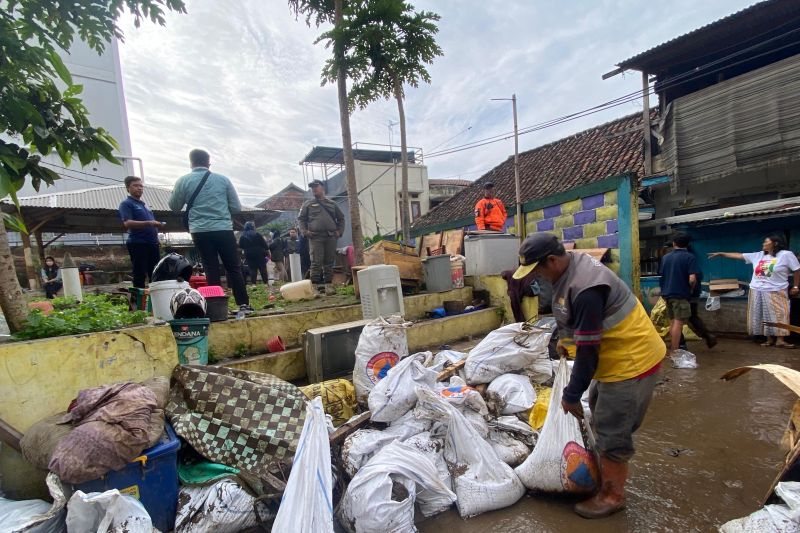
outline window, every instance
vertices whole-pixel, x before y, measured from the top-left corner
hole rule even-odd
[[[421,216],[421,203],[418,201],[412,201],[411,203],[410,201],[411,213],[411,218],[412,222],[414,221]]]

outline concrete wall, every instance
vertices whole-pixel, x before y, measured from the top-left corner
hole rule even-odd
[[[554,234],[565,242],[573,242],[576,248],[610,248],[610,261],[606,264],[619,275],[620,269],[620,250],[617,196],[617,191],[608,191],[545,207],[525,213],[526,229],[527,233],[546,232]]]
[[[466,278],[466,282],[476,290],[484,290],[489,292],[490,302],[488,304],[502,311],[502,320],[504,324],[514,323],[515,320],[508,295],[506,282],[500,275],[486,275],[484,276],[470,276]],[[523,299],[522,309],[526,320],[530,320],[538,315],[538,298],[527,297]]]
[[[385,234],[394,232],[396,226],[395,221],[395,212],[399,222],[400,216],[396,206],[399,201],[399,195],[401,191],[401,168],[399,164],[367,162],[357,160],[355,164],[356,168],[356,178],[359,190],[364,191],[359,194],[362,227],[365,236],[372,237],[378,233]],[[421,216],[429,212],[429,192],[427,166],[409,164],[408,169],[409,178],[408,183],[410,202],[420,202]]]

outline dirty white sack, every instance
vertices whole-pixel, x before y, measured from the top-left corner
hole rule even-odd
[[[520,499],[526,490],[511,467],[500,460],[490,444],[481,437],[459,411],[445,402],[435,392],[425,389],[417,389],[419,412],[439,420],[447,425],[444,456],[453,478],[453,487],[458,498],[457,503],[460,515],[465,518],[489,511],[508,507]]]
[[[486,394],[489,406],[493,408],[493,412],[502,415],[512,415],[532,408],[536,400],[536,393],[532,385],[530,380],[527,376],[516,374],[505,374],[498,377],[491,382],[487,388]]]
[[[678,349],[673,352],[670,357],[673,368],[684,369],[695,369],[698,367],[695,355],[687,350]]]
[[[435,354],[431,367],[434,371],[440,372],[444,370],[448,367],[467,358],[467,353],[453,350],[443,350]]]
[[[379,317],[365,325],[359,338],[355,353],[355,361],[353,373],[353,381],[355,388],[357,401],[362,405],[366,405],[368,396],[374,385],[384,377],[390,368],[394,367],[404,357],[408,356],[408,350],[406,330],[411,324],[398,315],[387,318]]]
[[[414,447],[429,458],[435,465],[440,478],[446,487],[452,488],[452,482],[450,473],[444,458],[444,442],[443,438],[434,438],[429,431],[425,431],[404,441],[407,444]]]
[[[516,438],[531,447],[535,446],[539,433],[531,428],[529,424],[514,416],[508,416],[503,416],[490,420],[488,425],[490,429],[496,429],[510,433]]]
[[[0,533],[61,533],[66,532],[65,518],[66,514],[66,501],[62,486],[56,475],[51,472],[45,479],[54,503],[51,504],[43,500],[26,500],[20,501],[10,500],[0,497]]]
[[[340,510],[340,522],[348,531],[357,533],[410,532],[418,531],[414,525],[414,503],[417,502],[424,516],[432,516],[447,509],[456,500],[456,496],[441,480],[434,464],[427,456],[408,444],[393,442],[385,447],[363,467],[351,481],[342,499]]]
[[[294,458],[291,471],[272,530],[273,533],[333,533],[332,480],[330,444],[326,424],[326,417],[322,403],[322,399],[318,396],[306,405],[306,417]]]
[[[496,378],[504,374],[518,372],[524,369],[529,373],[548,377],[552,376],[552,365],[549,359],[548,344],[553,330],[538,328],[521,323],[514,323],[492,331],[477,345],[469,353],[464,367],[467,383],[472,385],[492,382]]]
[[[256,526],[258,522],[255,510],[255,499],[237,483],[229,479],[224,479],[209,486],[197,487],[185,486],[180,488],[175,525],[175,533],[236,533],[241,530]]]
[[[415,418],[413,411],[409,411],[404,416],[393,422],[383,431],[372,429],[359,429],[347,437],[342,447],[342,461],[344,465],[345,472],[351,477],[379,451],[388,444],[396,440],[403,441],[413,436],[429,430],[431,426],[431,420]]]
[[[544,424],[533,452],[515,471],[528,489],[560,493],[587,493],[593,490],[598,479],[596,462],[593,454],[585,448],[579,423],[572,414],[564,413],[561,404],[563,390],[569,381],[570,373],[566,358],[561,360],[554,381],[552,395]]]
[[[523,462],[531,452],[531,448],[508,432],[490,428],[489,431],[488,441],[501,461],[512,467],[515,467]]]
[[[786,504],[775,504],[767,505],[751,514],[745,517],[732,520],[720,526],[719,531],[723,533],[762,533],[766,532],[793,533],[800,531],[800,482],[779,482],[775,489],[776,493]]]
[[[489,411],[486,403],[483,397],[477,390],[467,385],[465,380],[458,376],[453,376],[447,385],[437,383],[436,387],[441,397],[450,404],[461,409],[467,407],[483,416],[488,415]]]
[[[393,368],[389,370],[385,377],[374,386],[368,397],[368,403],[371,414],[371,420],[375,422],[391,422],[400,418],[413,408],[416,402],[415,388],[421,387],[433,389],[438,375],[434,370],[425,367],[425,361],[433,356],[430,352],[421,352],[404,358]]]
[[[67,504],[67,512],[66,525],[68,533],[151,533],[159,531],[152,524],[152,520],[142,504],[136,499],[131,496],[120,493],[116,488],[102,493],[96,492],[87,494],[79,490],[74,493]]]

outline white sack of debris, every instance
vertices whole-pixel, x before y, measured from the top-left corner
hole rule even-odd
[[[548,344],[553,330],[534,327],[526,323],[514,323],[500,328],[491,332],[469,352],[464,368],[467,381],[470,385],[489,383],[503,374],[519,372],[523,370],[530,374],[541,377],[537,381],[543,382],[552,376],[552,364],[549,358]]]
[[[368,396],[374,385],[382,379],[390,369],[398,363],[400,359],[408,355],[408,348],[406,330],[411,324],[398,315],[387,318],[379,317],[365,325],[359,338],[355,353],[355,363],[353,373],[353,382],[355,387],[357,401],[362,405],[366,405]]]

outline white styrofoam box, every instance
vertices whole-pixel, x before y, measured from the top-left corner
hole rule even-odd
[[[466,275],[470,276],[477,275],[496,275],[505,270],[516,269],[519,263],[518,257],[520,244],[518,239],[515,235],[507,234],[486,234],[484,235],[466,235],[464,239],[464,246],[466,262]]]

